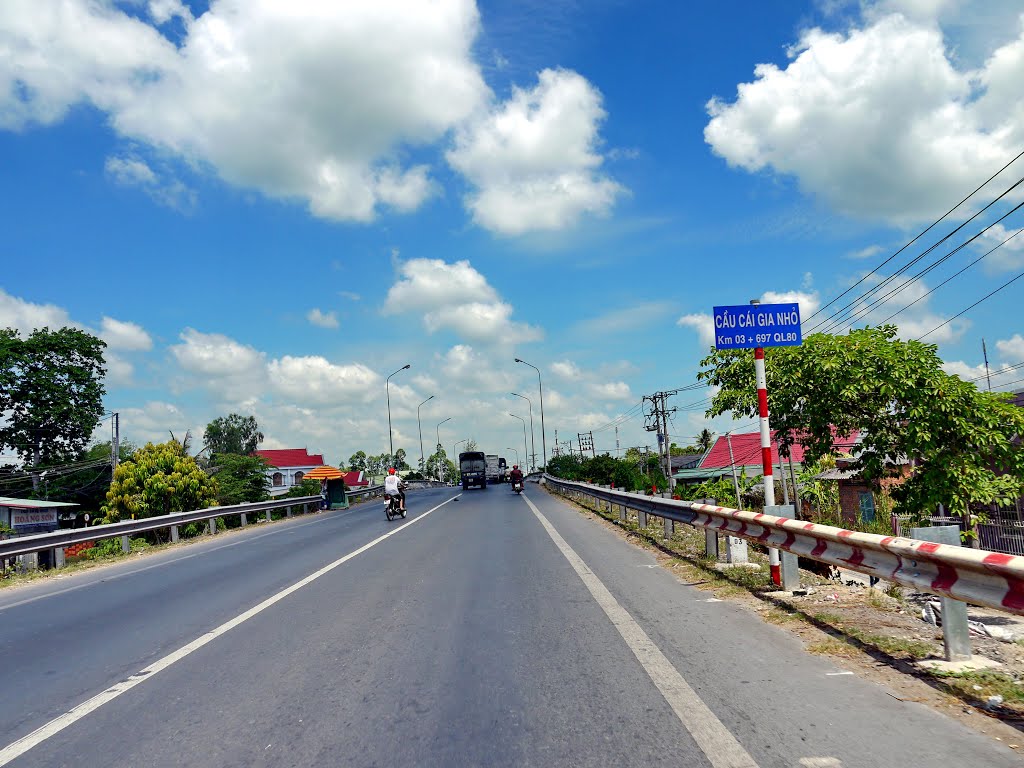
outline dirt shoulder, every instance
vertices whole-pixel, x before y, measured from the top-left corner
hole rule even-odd
[[[802,638],[807,652],[830,656],[842,668],[887,687],[887,693],[900,700],[928,705],[978,731],[1024,753],[1024,644],[972,636],[973,653],[1001,663],[997,669],[952,675],[930,672],[914,665],[921,659],[943,659],[942,631],[921,618],[922,607],[931,596],[906,591],[892,584],[884,591],[853,581],[844,582],[801,570],[801,583],[807,594],[779,594],[769,578],[766,554],[751,546],[750,559],[761,568],[725,568],[704,557],[705,532],[678,523],[672,537],[665,539],[661,518],[648,518],[653,524],[642,530],[633,512],[624,523],[614,516],[560,497],[591,519],[657,556],[659,563],[676,575],[680,582],[707,591],[717,598],[729,601]],[[972,609],[971,618],[997,624],[1006,622],[1005,614]]]

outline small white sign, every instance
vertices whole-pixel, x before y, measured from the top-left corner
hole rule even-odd
[[[51,524],[56,526],[58,519],[56,510],[38,511],[21,511],[11,509],[12,524],[14,528],[34,525]]]

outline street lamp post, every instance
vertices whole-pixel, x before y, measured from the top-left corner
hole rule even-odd
[[[515,362],[525,364],[537,371],[540,399],[540,406],[542,425],[542,444],[544,467],[546,468],[547,464],[546,455],[546,441],[544,420],[543,391],[540,370],[535,366],[519,358],[515,358]]]
[[[526,396],[513,392],[509,394],[528,400],[527,401],[529,405],[530,425],[531,447],[532,469],[536,470],[535,436],[532,418],[532,401]]]
[[[422,439],[422,429],[420,417],[420,407],[424,404],[435,397],[432,395],[419,404],[417,408],[417,416],[419,436],[421,451],[420,471],[425,473],[425,460]]]
[[[513,447],[507,447],[506,450],[511,450],[515,452],[516,454],[516,463],[517,467],[520,464],[519,457],[518,449],[517,449]]]
[[[527,454],[528,448],[527,449],[526,428],[526,421],[521,417],[516,415],[509,412],[509,414],[511,417],[519,419],[523,423],[524,439],[524,454]]]
[[[453,445],[453,464],[454,462],[454,457],[458,457],[457,446],[462,443],[468,443],[471,439],[462,439],[464,440],[456,441]],[[461,469],[460,465],[455,465],[458,467]]]
[[[443,424],[451,420],[453,417],[449,417],[444,420],[440,422],[436,425],[437,450],[440,450],[441,444],[439,436],[439,427]],[[441,465],[439,465],[438,470],[438,480],[443,481],[441,469]]]
[[[387,377],[386,382],[387,404],[389,427],[389,449],[392,463],[394,459],[393,439],[391,419],[390,408],[389,383],[391,377],[402,371],[410,368],[412,364],[407,364]]]

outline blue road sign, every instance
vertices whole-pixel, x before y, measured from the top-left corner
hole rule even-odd
[[[744,305],[736,306],[714,306],[715,346],[718,350],[777,346],[796,346],[802,343],[799,307],[797,303],[781,304]]]

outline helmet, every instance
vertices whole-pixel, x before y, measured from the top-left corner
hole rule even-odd
[[[518,465],[514,465],[513,468],[513,469],[517,469],[519,468]]]
[[[394,475],[396,472],[395,468],[391,467],[393,468],[389,468],[388,472],[390,475]]]

